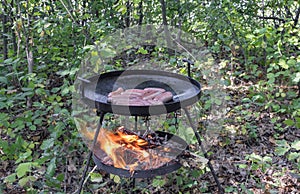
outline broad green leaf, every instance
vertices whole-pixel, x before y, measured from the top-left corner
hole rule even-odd
[[[62,96],[64,96],[69,93],[69,87],[65,87],[61,92]]]
[[[275,149],[275,153],[280,156],[284,155],[290,148],[288,147],[276,147]]]
[[[284,122],[284,124],[289,125],[287,126],[291,126],[294,125],[294,121],[290,119],[286,119]]]
[[[29,178],[28,177],[24,177],[22,178],[21,178],[18,182],[21,187],[24,187],[27,183],[29,180]]]
[[[18,163],[25,159],[26,159],[31,156],[32,152],[31,150],[28,150],[24,153],[19,155],[19,157],[17,161],[16,159],[16,163]]]
[[[0,78],[0,83],[8,84],[7,78],[2,76]]]
[[[114,179],[112,180],[116,183],[120,183],[121,180],[119,176],[117,175],[110,174],[110,179]]]
[[[62,88],[57,87],[53,88],[51,91],[52,93],[56,93]]]
[[[288,156],[288,160],[291,160],[289,161],[294,160],[296,160],[294,159],[300,158],[300,153],[295,152],[291,152]]]
[[[57,175],[56,179],[61,182],[64,180],[65,174],[63,173],[61,173]]]
[[[278,65],[285,69],[288,69],[289,67],[289,66],[285,60],[284,59],[280,59]]]
[[[36,126],[34,125],[30,125],[29,129],[32,131],[35,131],[36,130]]]
[[[268,73],[267,76],[268,80],[269,78],[269,83],[274,83],[275,81],[275,74],[273,73]]]
[[[263,157],[263,161],[266,162],[272,163],[272,158],[268,156],[264,156],[266,157]]]
[[[252,101],[248,98],[243,98],[242,101],[244,103],[248,103]]]
[[[144,54],[148,54],[148,51],[143,48],[138,48],[140,49],[136,52],[139,53]]]
[[[248,167],[248,165],[244,164],[239,164],[238,167],[244,169]]]
[[[27,163],[23,163],[19,164],[17,168],[16,169],[17,177],[19,178],[23,177],[26,173],[31,171],[32,163],[30,162],[25,162]]]
[[[293,148],[297,150],[300,150],[300,140],[296,141],[291,144],[291,148]]]
[[[127,11],[127,7],[126,6],[121,4],[121,6],[120,4],[117,8],[117,11],[122,13],[124,15]]]
[[[225,190],[226,193],[233,193],[236,189],[234,187],[230,186],[231,187],[226,187]]]
[[[214,101],[214,103],[220,106],[222,104],[222,100],[217,98],[215,98]]]
[[[261,29],[257,29],[253,32],[260,34],[264,34],[267,30],[266,28],[259,28]]]
[[[47,169],[46,173],[52,177],[54,175],[56,167],[56,157],[54,157],[54,159],[53,157],[49,163],[49,167],[48,165]]]
[[[18,182],[21,187],[24,187],[29,181],[33,181],[37,180],[37,178],[33,176],[26,176],[28,177],[24,177],[19,180],[19,182]]]
[[[153,180],[152,185],[155,187],[161,187],[165,185],[166,181],[163,179],[161,179],[157,178]]]
[[[300,72],[298,72],[297,71],[296,76],[293,80],[293,82],[297,83],[300,82]]]
[[[251,39],[255,39],[255,35],[251,34],[247,34],[245,37],[248,39],[253,40]]]
[[[254,153],[253,153],[248,156],[249,160],[256,162],[262,161],[263,159],[261,156]]]
[[[103,178],[101,174],[97,173],[91,173],[90,175],[92,183],[93,182],[97,182],[98,183],[102,182]]]
[[[16,178],[16,173],[13,173],[9,175],[4,179],[5,184],[6,183],[11,183],[15,182]]]
[[[54,144],[54,138],[49,138],[51,139],[44,140],[41,146],[42,151],[43,150],[50,149]]]
[[[286,140],[277,140],[276,142],[277,146],[285,147],[289,147],[289,145]]]

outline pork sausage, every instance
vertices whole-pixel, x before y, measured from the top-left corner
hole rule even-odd
[[[140,96],[132,94],[119,94],[115,95],[108,97],[107,102],[110,102],[122,100],[136,99],[140,98]]]
[[[118,89],[109,93],[108,96],[109,97],[120,94],[125,90],[123,88],[119,87]]]
[[[123,92],[129,92],[129,93],[133,92],[134,93],[139,93],[144,94],[148,91],[146,91],[142,89],[128,89]]]
[[[113,104],[119,105],[134,106],[144,106],[144,103],[140,101],[136,100],[130,100],[122,101],[124,100],[121,100],[117,101]]]
[[[155,100],[147,100],[147,102],[148,102],[152,105],[162,105],[163,103],[163,102]]]
[[[154,100],[161,101],[162,102],[166,102],[170,101],[173,97],[172,93],[170,91],[166,91],[168,92],[165,92],[155,97]]]
[[[148,92],[147,94],[143,96],[143,100],[147,100],[154,99],[154,98],[162,93],[161,91],[155,91],[157,92],[152,92],[149,94]],[[148,94],[150,95],[147,95]]]
[[[161,93],[166,91],[164,90],[166,89],[160,88],[150,87],[148,88],[144,88],[145,91],[160,91]]]

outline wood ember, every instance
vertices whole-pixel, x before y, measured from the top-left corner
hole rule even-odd
[[[173,94],[169,91],[164,90],[166,89],[160,88],[154,88],[134,89],[129,89],[125,90],[121,87],[116,90],[109,93],[108,95],[107,102],[118,105],[135,106],[146,106],[157,105],[161,105],[166,102],[171,101],[173,98]]]
[[[135,135],[139,137],[139,139],[146,141],[149,144],[142,146],[140,146],[146,149],[152,148],[164,144],[162,143],[167,141],[166,137],[159,137],[158,134],[154,133],[149,133],[144,137],[139,134],[129,130],[122,126],[116,129],[118,130],[115,131],[130,135]]]

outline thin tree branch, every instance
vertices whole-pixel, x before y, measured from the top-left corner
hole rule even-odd
[[[72,21],[78,25],[80,25],[75,19],[65,4],[62,0],[59,0],[62,4],[65,9],[68,13],[72,20]]]
[[[296,15],[294,21],[294,29],[297,25],[299,20],[300,12],[300,5],[297,10]]]
[[[93,42],[94,42],[93,38],[91,38],[88,32],[84,27],[84,26],[81,25],[74,17],[66,5],[63,1],[64,0],[59,0],[62,4],[65,9],[71,18],[74,24],[78,27],[82,27],[83,29],[83,33],[86,39],[87,40]]]
[[[280,18],[276,17],[268,16],[255,16],[261,19],[264,19],[269,20],[267,19],[275,20],[283,22],[285,22],[285,19]]]

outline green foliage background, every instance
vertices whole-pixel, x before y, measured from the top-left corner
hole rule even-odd
[[[249,87],[248,93],[238,100],[238,105],[232,108],[232,113],[237,115],[235,122],[243,125],[242,134],[250,138],[258,138],[257,124],[243,119],[265,111],[271,115],[274,126],[276,143],[275,155],[284,157],[295,164],[295,173],[299,175],[299,139],[291,142],[277,138],[283,133],[289,130],[298,130],[300,126],[300,102],[299,98],[300,76],[300,38],[299,21],[300,3],[294,0],[234,1],[225,0],[213,1],[180,0],[170,1],[146,1],[134,0],[102,1],[87,0],[69,1],[3,0],[0,6],[2,37],[0,41],[2,49],[0,56],[0,141],[1,175],[0,190],[13,189],[30,192],[70,192],[73,188],[66,187],[66,170],[82,162],[75,157],[86,153],[87,149],[80,138],[70,114],[71,98],[75,76],[84,55],[92,44],[118,29],[143,24],[162,24],[162,2],[166,3],[166,16],[168,25],[174,26],[192,34],[204,43],[214,56],[219,65],[226,86],[245,85]],[[268,168],[271,164],[269,157],[257,155],[248,155],[245,159],[251,163],[253,168]],[[188,179],[176,178],[180,192],[199,184]],[[162,187],[166,184],[164,179],[158,178],[153,180],[153,187]],[[228,187],[226,191],[244,191],[242,187]],[[79,168],[75,170],[79,178],[83,169]],[[251,106],[256,106],[256,113],[249,110]],[[183,173],[189,174],[192,172],[184,171]],[[211,104],[206,104],[208,110]],[[34,69],[30,70],[30,63]]]

